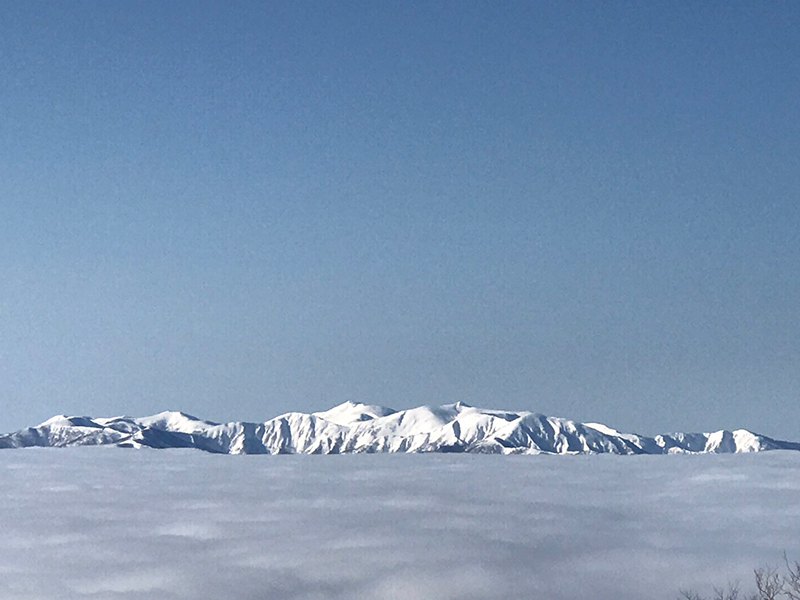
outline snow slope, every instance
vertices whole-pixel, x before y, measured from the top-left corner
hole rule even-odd
[[[475,408],[462,403],[439,406],[425,406],[397,411],[384,407],[347,402],[326,411],[309,414],[297,412],[286,413],[263,423],[234,422],[221,424],[203,420],[181,412],[163,412],[149,417],[137,418],[126,417],[96,418],[58,415],[34,427],[0,436],[0,448],[117,445],[122,447],[193,448],[215,453],[236,454],[327,454],[393,452],[460,452],[502,454],[568,454],[591,453],[632,454],[697,453],[732,453],[784,449],[800,450],[800,444],[776,440],[744,430],[660,435],[653,438],[623,433],[597,423],[585,424],[540,414]]]

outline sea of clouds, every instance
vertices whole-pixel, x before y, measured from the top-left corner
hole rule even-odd
[[[749,589],[754,566],[781,563],[783,552],[800,561],[800,452],[771,452],[748,455],[652,456],[505,456],[461,455],[219,456],[188,450],[138,451],[107,448],[0,450],[0,597],[18,600],[69,599],[254,600],[280,599],[476,600],[613,598],[617,600],[676,599],[679,588],[693,588],[710,596],[711,586],[739,580]]]

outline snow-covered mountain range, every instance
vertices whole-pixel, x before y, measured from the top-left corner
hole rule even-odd
[[[400,452],[458,452],[512,454],[566,454],[589,453],[636,454],[753,452],[780,449],[800,450],[800,443],[780,441],[742,429],[732,431],[722,430],[711,433],[678,433],[651,437],[622,433],[600,424],[576,422],[534,413],[482,409],[459,403],[440,406],[423,406],[406,410],[395,410],[384,407],[347,402],[326,411],[308,414],[296,412],[286,413],[263,423],[235,422],[220,424],[202,420],[181,412],[165,412],[142,418],[121,417],[103,418],[56,416],[35,427],[0,436],[0,448],[83,446],[88,445],[116,445],[122,447],[193,448],[216,453],[239,454],[322,454]]]

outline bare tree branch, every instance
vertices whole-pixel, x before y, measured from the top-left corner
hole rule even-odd
[[[760,567],[754,570],[756,593],[746,595],[742,600],[800,600],[800,562],[790,562],[784,551],[783,559],[787,571],[784,575],[779,568],[771,566]],[[739,600],[741,591],[740,584],[736,583],[729,583],[727,587],[713,587],[714,594],[711,600]],[[680,589],[678,600],[707,600],[704,596],[692,590]]]
[[[714,600],[737,600],[740,592],[739,583],[729,583],[727,589],[714,587]]]
[[[784,553],[783,557],[787,570],[787,574],[784,578],[784,586],[783,593],[791,600],[800,600],[800,562],[790,563],[785,552]]]
[[[784,581],[775,567],[762,567],[754,570],[757,591],[756,600],[777,600],[783,593]]]

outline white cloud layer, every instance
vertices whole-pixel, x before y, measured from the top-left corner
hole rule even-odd
[[[674,599],[680,587],[710,592],[710,585],[739,579],[749,587],[753,566],[779,562],[783,551],[800,559],[800,452],[773,452],[753,455],[520,457],[456,455],[260,456],[230,457],[187,451],[125,451],[114,448],[76,448],[64,450],[40,449],[0,452],[0,537],[0,597],[18,600],[63,599],[123,600],[153,596],[165,600],[242,599],[499,600],[541,598]]]

